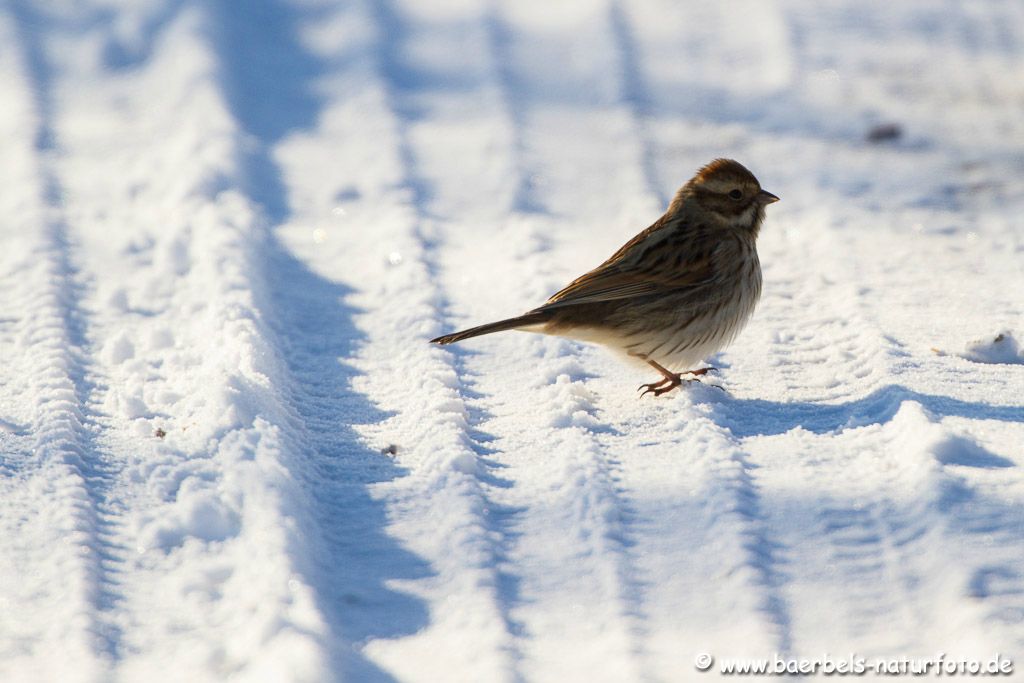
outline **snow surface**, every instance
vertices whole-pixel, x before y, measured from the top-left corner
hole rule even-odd
[[[973,340],[1024,334],[1024,12],[1020,1],[683,3],[666,0],[209,1],[13,0],[0,8],[0,663],[1,681],[678,681],[716,678],[694,670],[694,656],[995,656],[1024,657],[1024,366],[985,347],[959,354]],[[772,206],[760,242],[766,293],[750,326],[715,362],[726,391],[695,385],[662,400],[638,399],[634,387],[653,378],[588,345],[512,332],[439,349],[426,340],[448,330],[522,312],[600,261],[659,214],[674,189],[714,156],[737,157],[784,201]]]
[[[982,363],[1005,364],[1024,364],[1024,351],[1010,331],[1003,331],[989,338],[970,342],[961,356],[968,360]]]

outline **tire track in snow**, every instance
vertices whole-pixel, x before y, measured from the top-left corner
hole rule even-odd
[[[823,495],[806,495],[822,485],[809,479],[802,490],[774,476],[769,458],[796,456],[809,466],[821,468],[822,455],[807,451],[800,434],[783,438],[769,451],[749,435],[758,433],[759,425],[773,425],[779,418],[758,415],[763,405],[778,413],[786,410],[764,400],[725,401],[715,407],[715,421],[735,431],[740,449],[754,455],[752,461],[769,466],[759,477],[766,514],[762,522],[784,540],[787,557],[796,558],[785,565],[803,569],[794,574],[786,570],[786,582],[779,590],[794,605],[792,641],[798,645],[824,631],[823,624],[808,624],[807,601],[795,592],[806,590],[808,576],[820,570],[823,576],[832,568],[817,565],[810,549],[816,545],[791,530],[802,528],[791,520],[804,520],[808,528],[847,529],[835,535],[835,558],[850,571],[849,584],[864,591],[829,597],[830,601],[847,606],[862,624],[881,616],[882,604],[902,615],[900,632],[910,632],[921,621],[920,606],[904,585],[910,583],[916,572],[903,570],[909,563],[900,528],[915,528],[921,519],[911,515],[892,528],[882,520],[893,515],[884,498],[872,504],[858,504],[852,509]],[[816,399],[843,399],[869,391],[900,368],[902,350],[890,340],[862,333],[867,327],[864,320],[850,319],[842,304],[823,315],[819,329],[806,325],[806,311],[793,308],[794,318],[780,326],[786,330],[802,329],[813,348],[804,348],[794,356],[790,351],[792,338],[777,339],[774,348],[786,348],[786,374],[793,378],[787,389],[808,392],[804,375],[796,371],[822,361],[837,364],[836,377],[821,387]],[[850,251],[833,244],[818,244],[811,254],[798,243],[781,250],[771,229],[782,222],[771,217],[762,241],[766,273],[766,299],[794,299],[793,292],[773,292],[772,261],[795,259],[815,266],[795,281],[824,283],[826,292],[835,292],[834,302],[856,301],[861,293],[831,286],[838,280],[856,282],[855,274],[836,267],[830,256]],[[764,392],[766,373],[751,373],[753,364],[742,357],[749,352],[754,325],[724,357],[738,356],[737,389],[740,393]],[[711,125],[719,137],[737,136],[737,152],[778,146],[749,133],[738,135],[729,131],[731,115]],[[883,449],[899,436],[888,429],[882,436],[866,438],[865,447]],[[871,404],[871,413],[891,416],[896,410],[884,398]],[[713,78],[714,69],[705,71],[699,61],[691,65],[694,80]],[[769,99],[757,115],[769,121],[771,109],[779,106]],[[885,596],[865,610],[857,605],[858,599]],[[811,299],[823,299],[821,289],[808,284]],[[872,415],[848,414],[850,420],[871,421]],[[715,49],[730,52],[729,40],[716,43]],[[836,477],[841,482],[848,476],[837,466]],[[820,158],[808,165],[818,167],[828,166]],[[762,305],[759,318],[772,306],[766,301]],[[662,61],[672,63],[680,61],[665,54]],[[834,647],[834,643],[821,643],[822,648]],[[795,111],[797,105],[778,108]],[[798,418],[783,421],[799,424]],[[865,581],[858,575],[869,572]]]
[[[941,412],[943,404],[927,396],[935,414],[918,402],[910,391],[886,391],[883,382],[904,379],[921,364],[915,354],[882,330],[867,299],[847,287],[832,286],[825,297],[835,315],[857,332],[840,334],[834,343],[844,358],[842,375],[858,378],[843,387],[852,396],[879,395],[866,401],[864,414],[850,410],[847,425],[853,428],[832,438],[840,440],[845,436],[856,444],[848,450],[881,458],[876,466],[895,470],[884,485],[857,495],[852,506],[848,490],[840,494],[847,502],[821,511],[822,534],[834,548],[835,566],[846,572],[844,599],[854,637],[862,639],[865,650],[895,653],[931,647],[936,641],[948,648],[970,649],[977,656],[991,656],[979,643],[964,642],[957,629],[975,633],[988,630],[996,651],[1021,647],[1021,628],[989,629],[978,607],[978,598],[990,599],[993,614],[1009,596],[1011,614],[1021,609],[1015,591],[975,589],[975,578],[994,568],[997,575],[1012,564],[1013,548],[1023,551],[1019,532],[1020,515],[988,482],[983,471],[1002,462],[969,433],[978,429],[968,422],[966,431],[950,428]],[[838,231],[829,231],[819,244],[827,254],[847,254],[824,269],[829,260],[823,253],[809,254],[809,261],[838,282],[857,282],[857,273],[849,254],[865,253],[861,247],[851,247]],[[938,549],[958,546],[976,548],[953,567]],[[963,621],[954,629],[940,627],[942,613],[960,613]],[[1012,570],[998,581],[1010,585],[1021,577]],[[870,465],[849,463],[839,471],[859,471]],[[999,544],[978,536],[998,533],[1004,537]]]
[[[772,437],[756,436],[758,430],[744,425],[745,418],[757,424],[759,416],[744,415],[745,400],[722,408],[723,419],[749,435],[742,440],[762,463],[777,462],[782,457],[800,460],[815,476],[802,481],[802,490],[792,482],[768,480],[779,503],[772,524],[793,528],[792,519],[804,519],[800,534],[788,536],[794,566],[801,568],[793,577],[793,591],[819,573],[833,577],[829,582],[839,590],[826,600],[847,615],[843,622],[850,644],[861,644],[863,651],[878,652],[888,633],[911,633],[921,624],[903,584],[909,581],[906,562],[892,528],[883,520],[890,514],[876,489],[858,490],[861,468],[868,467],[867,460],[843,457],[847,448],[856,453],[887,452],[892,435],[869,427],[873,422],[891,419],[898,407],[885,392],[862,403],[859,398],[872,395],[895,367],[888,359],[890,345],[880,336],[872,340],[856,317],[842,310],[851,297],[847,291],[832,298],[816,287],[810,295],[824,314],[819,323],[807,323],[805,296],[789,296],[784,285],[775,301],[787,300],[786,309],[794,317],[788,320],[772,317],[779,330],[801,330],[793,334],[783,333],[776,344],[769,345],[769,355],[782,354],[778,365],[784,386],[804,395],[818,393],[808,405],[846,399],[850,408],[837,410],[833,420],[837,431],[852,430],[857,446],[849,445],[835,433],[829,433],[827,445],[801,428],[802,419],[787,420],[797,431]],[[836,647],[816,640],[821,624],[806,625],[807,613],[796,615],[795,638],[806,647]],[[803,368],[823,363],[835,369],[832,379],[813,387],[802,381]],[[802,282],[819,283],[822,272],[806,272]],[[883,649],[894,652],[906,652],[891,640]],[[829,547],[827,564],[819,565],[822,547]],[[843,279],[833,269],[828,276]],[[771,408],[785,414],[786,407]],[[795,249],[788,256],[800,255]]]
[[[25,552],[34,562],[10,577],[8,590],[17,591],[18,575],[40,577],[25,581],[32,603],[10,608],[27,616],[39,612],[44,632],[28,639],[26,649],[37,656],[26,663],[5,656],[12,676],[39,675],[50,665],[55,677],[84,680],[104,675],[120,653],[121,631],[112,615],[119,608],[124,549],[118,518],[120,504],[114,483],[121,465],[100,445],[104,419],[97,409],[95,394],[103,379],[93,358],[92,324],[84,304],[88,291],[76,264],[76,253],[63,204],[64,189],[54,160],[61,147],[55,127],[55,109],[50,59],[46,51],[46,15],[18,2],[4,19],[9,73],[17,75],[4,99],[19,116],[5,137],[18,164],[24,166],[22,189],[33,195],[20,198],[12,241],[24,249],[15,255],[14,287],[18,345],[4,361],[35,379],[17,400],[31,406],[24,419],[31,437],[31,453],[18,468],[19,491],[11,492],[15,500],[27,490],[47,501],[48,508],[21,510],[13,541],[35,549]],[[47,622],[60,625],[55,631]],[[46,595],[56,588],[59,595]]]
[[[651,122],[654,117],[653,104],[640,62],[640,55],[634,31],[620,0],[610,0],[609,5],[609,20],[613,44],[619,58],[618,78],[623,101],[630,106],[637,140],[641,150],[641,166],[648,185],[648,190],[657,200],[660,206],[668,207],[672,196],[661,183],[657,165],[657,155],[651,129]]]
[[[686,438],[675,436],[668,425],[664,431],[654,428],[644,417],[622,429],[644,433],[641,442],[656,458],[664,448],[681,447],[700,455],[698,462],[707,483],[697,495],[709,534],[730,536],[731,551],[719,553],[719,558],[736,558],[741,563],[729,570],[750,594],[740,609],[753,620],[753,632],[742,638],[733,635],[729,642],[716,643],[708,632],[688,639],[690,643],[703,645],[680,657],[679,648],[666,638],[658,641],[662,676],[670,676],[691,662],[695,652],[706,651],[730,655],[742,650],[758,654],[757,647],[776,652],[790,652],[793,646],[790,611],[785,590],[788,574],[781,568],[787,550],[772,535],[763,501],[765,494],[756,474],[760,466],[725,422],[707,414],[707,409],[692,402],[722,400],[711,391],[688,386],[686,395],[678,401],[690,404],[684,408],[695,428],[680,428]],[[661,180],[655,141],[659,130],[657,110],[666,106],[651,92],[637,36],[651,25],[635,25],[622,3],[609,3],[609,18],[619,59],[622,98],[630,107],[648,192],[666,204],[670,189]],[[694,503],[689,499],[692,482],[678,482],[673,495],[679,501],[676,506],[662,504],[647,514],[651,519],[675,520]],[[694,153],[690,170],[671,164],[674,186],[682,182],[690,171],[722,152],[712,149],[699,158]],[[652,482],[647,467],[638,467],[636,480],[665,497],[664,482]],[[678,44],[678,30],[687,28],[666,21],[657,29],[676,36]],[[652,538],[680,532],[652,525]],[[662,468],[680,467],[680,462],[662,462]],[[666,550],[663,560],[674,560],[672,550]],[[674,624],[662,623],[665,631],[675,630]],[[663,566],[650,571],[655,574],[667,573]],[[726,51],[730,49],[728,40],[718,45]],[[677,594],[668,599],[673,603],[681,597]],[[675,425],[676,417],[669,417],[669,425]],[[691,604],[681,608],[694,609]]]
[[[353,289],[320,275],[307,265],[313,258],[298,260],[276,234],[269,233],[260,257],[267,288],[267,317],[275,331],[275,342],[288,368],[287,396],[299,422],[296,448],[308,451],[309,465],[302,484],[311,497],[319,530],[316,584],[319,606],[333,631],[332,660],[335,676],[387,681],[391,676],[362,651],[367,642],[376,639],[392,640],[415,633],[428,624],[426,606],[416,598],[390,588],[389,582],[421,578],[430,572],[426,562],[400,546],[386,534],[387,509],[370,490],[405,474],[380,448],[368,448],[351,426],[356,421],[378,422],[387,416],[350,387],[356,372],[341,362],[365,340],[353,324],[357,311],[342,302]],[[234,14],[231,3],[219,4],[214,14],[221,39],[217,44],[232,113],[257,144],[245,146],[244,186],[252,201],[263,207],[277,230],[308,217],[294,197],[308,191],[308,178],[289,163],[282,151],[291,138],[311,134],[321,119],[330,118],[329,101],[319,89],[320,78],[334,78],[346,59],[316,50],[315,29],[333,22],[359,24],[358,11],[315,4],[302,8],[277,2],[263,2],[243,20]],[[360,50],[360,39],[340,46],[347,56]],[[330,138],[315,143],[323,149],[336,142]],[[274,45],[273,56],[262,54],[265,45]],[[359,86],[339,89],[347,96],[357,91]],[[349,187],[341,195],[359,195]],[[277,73],[287,71],[290,78],[282,80]]]
[[[793,605],[792,636],[795,652],[827,651],[842,647],[870,656],[891,655],[928,650],[932,643],[913,640],[930,623],[913,587],[922,575],[915,565],[915,551],[920,549],[923,521],[881,494],[874,479],[862,485],[862,474],[881,453],[899,456],[891,444],[900,437],[892,428],[869,426],[876,420],[892,418],[898,408],[884,395],[864,405],[866,412],[838,410],[835,428],[845,434],[829,434],[827,443],[799,428],[801,420],[782,420],[797,425],[796,431],[772,437],[758,436],[757,423],[771,424],[779,418],[760,419],[756,407],[762,401],[785,414],[785,404],[772,404],[762,399],[723,404],[719,413],[722,421],[740,432],[743,447],[765,466],[764,486],[773,499],[767,523],[781,532],[791,561],[787,591]],[[782,246],[770,239],[764,262],[783,260],[807,265],[788,268],[789,279],[774,282],[762,308],[764,321],[778,332],[768,344],[768,362],[782,377],[780,390],[765,392],[767,372],[744,374],[756,361],[744,360],[739,372],[738,392],[756,392],[773,401],[796,395],[812,404],[846,400],[852,407],[898,372],[903,354],[896,344],[868,325],[850,304],[861,297],[852,285],[858,277],[834,257],[851,253],[833,242],[825,229]],[[817,384],[808,384],[806,368],[826,363],[833,371]],[[784,458],[802,463],[796,477],[790,469],[785,481],[771,469]],[[815,301],[816,318],[808,319],[808,301]],[[839,641],[832,609],[841,613]],[[820,612],[820,604],[830,605],[830,614]],[[816,598],[799,597],[811,591]]]
[[[642,594],[646,579],[639,570],[634,553],[636,508],[622,475],[624,466],[616,438],[607,439],[610,427],[601,421],[594,395],[584,386],[577,345],[555,339],[533,339],[518,345],[517,358],[527,344],[545,349],[544,355],[552,356],[543,366],[541,390],[549,396],[545,406],[550,433],[544,435],[557,457],[567,459],[564,469],[546,480],[561,482],[573,504],[573,527],[577,527],[579,552],[593,555],[590,568],[576,559],[579,573],[599,576],[599,591],[613,599],[615,622],[603,627],[617,636],[602,648],[607,652],[605,668],[589,672],[591,676],[649,678],[645,640],[648,632]],[[528,55],[531,46],[551,51],[550,58],[575,42],[596,47],[609,40],[609,28],[599,15],[601,3],[585,9],[576,34],[561,27],[555,35],[536,32],[524,15],[488,4],[487,23],[492,71],[501,90],[506,120],[511,125],[514,157],[513,170],[526,201],[518,201],[518,232],[526,234],[527,249],[516,256],[533,262],[530,272],[516,281],[546,283],[525,306],[535,305],[565,278],[560,262],[553,260],[552,239],[536,240],[534,233],[558,232],[558,219],[590,220],[585,201],[568,202],[581,210],[579,216],[560,214],[562,196],[573,197],[559,181],[545,178],[555,167],[564,165],[563,148],[545,137],[559,130],[547,101],[557,88],[565,94],[583,92],[598,83],[586,69],[569,68],[565,78],[543,77]],[[609,146],[612,156],[623,151],[628,159],[634,150],[619,141],[620,129],[628,120],[616,103],[598,98],[592,111],[579,111],[582,117],[597,115],[583,126],[597,132],[592,142],[600,151],[608,134],[601,130],[601,120],[611,123]],[[506,429],[504,462],[512,463],[523,453],[539,446]],[[523,402],[511,403],[494,396],[507,420],[510,408],[522,414]],[[541,498],[540,515],[559,518],[557,506]],[[547,632],[536,631],[536,639],[559,639],[549,624]],[[594,161],[601,167],[612,160],[599,151]],[[623,173],[630,187],[637,179],[630,168]],[[523,543],[521,564],[530,565],[528,551]],[[594,617],[580,616],[579,621],[610,618],[594,612]],[[566,671],[578,671],[580,664],[568,662]],[[545,674],[559,670],[548,660]],[[534,646],[535,657],[551,655]],[[565,103],[570,109],[575,95],[566,95]],[[584,580],[579,588],[586,593],[593,593]],[[534,215],[522,214],[524,206],[534,209]],[[523,487],[536,484],[523,477]],[[565,576],[562,584],[572,583],[573,577]],[[535,616],[526,623],[544,623]],[[593,544],[592,554],[583,550]],[[497,392],[505,391],[499,382]]]
[[[515,382],[513,366],[492,367],[492,359],[476,359],[465,348],[451,351],[457,370],[472,377],[463,389],[473,421],[493,436],[488,457],[502,481],[492,483],[487,493],[492,509],[502,510],[504,539],[501,560],[508,568],[506,604],[526,678],[552,676],[594,665],[579,659],[583,653],[573,645],[594,635],[594,629],[615,653],[608,658],[631,672],[639,642],[637,604],[624,523],[629,508],[618,496],[612,465],[595,434],[574,426],[581,420],[600,430],[588,393],[565,377],[549,385],[566,367],[568,344],[547,339],[561,349],[548,365],[560,369],[543,381],[544,404],[556,414],[543,420],[542,443],[525,436],[512,418],[522,414],[524,403],[508,403],[504,395]],[[472,254],[493,251],[493,231],[499,232],[519,258],[528,262],[529,275],[490,280],[488,289],[518,282],[537,289],[536,298],[543,295],[551,266],[542,258],[549,245],[541,214],[546,197],[534,187],[540,175],[529,170],[533,132],[526,122],[531,112],[519,102],[527,85],[514,71],[514,60],[505,61],[519,36],[502,21],[500,10],[489,3],[428,16],[405,6],[403,17],[393,12],[390,35],[402,36],[400,58],[407,54],[420,55],[413,73],[407,61],[393,68],[410,87],[402,109],[418,112],[406,131],[419,172],[418,187],[427,195],[428,227],[434,235],[434,272],[445,280],[447,299],[459,302],[451,308],[461,314],[481,302],[462,281],[476,264]],[[560,458],[543,464],[552,477],[536,474],[524,455],[557,449]],[[493,159],[483,167],[453,172],[446,156],[455,152],[460,160]],[[437,46],[459,40],[458,53],[467,57],[457,64],[444,61]],[[572,529],[572,542],[560,537],[556,560],[541,549],[551,546],[554,528]],[[562,592],[577,579],[581,584],[552,605],[551,581],[562,576]],[[612,601],[608,615],[593,599],[593,588]],[[548,648],[556,643],[564,644],[559,662]],[[553,485],[562,490],[551,502],[545,493]],[[521,291],[503,299],[503,306],[524,296]],[[567,561],[578,566],[574,574],[563,573]],[[584,608],[582,614],[567,609],[570,601]],[[543,600],[544,614],[529,606]],[[484,269],[509,265],[485,262]],[[617,674],[595,670],[597,677]],[[522,347],[509,358],[523,357]],[[446,85],[458,83],[455,94]],[[480,196],[490,198],[481,208]]]
[[[947,613],[962,612],[968,633],[987,632],[992,645],[1019,650],[1024,639],[1018,615],[1008,621],[992,615],[1021,614],[1021,577],[1012,567],[1021,552],[1019,497],[1012,492],[1020,480],[1012,469],[1001,469],[1012,462],[987,450],[985,420],[1004,419],[1022,422],[1024,408],[1017,407],[1017,417],[997,404],[1006,400],[996,392],[976,398],[972,415],[947,414],[942,402],[930,396],[915,420],[902,414],[914,409],[913,396],[905,398],[892,422],[893,434],[886,450],[893,460],[914,457],[929,475],[918,489],[913,504],[901,506],[899,490],[889,495],[887,519],[904,515],[908,527],[916,528],[915,545],[908,543],[910,558],[900,558],[900,568],[923,577],[907,584],[934,584],[910,595],[925,625],[934,623],[928,616],[944,606]],[[985,15],[947,15],[930,24],[926,14],[891,18],[912,42],[916,33],[932,45],[938,36],[945,45],[939,52],[945,62],[943,85],[920,102],[921,109],[928,109],[928,100],[946,98],[949,87],[966,95],[955,104],[973,120],[974,100],[983,100],[991,129],[1009,131],[1020,124],[1012,103],[1021,95],[1020,87],[1001,85],[1001,72],[1010,65],[1002,60],[1021,51],[1007,50],[1007,41],[1024,44],[1024,35],[1006,36],[997,26],[1019,26],[1020,6],[1009,4]],[[950,374],[949,392],[960,397],[962,369],[950,371],[927,350],[908,340],[896,343],[880,321],[890,314],[885,306],[871,305],[871,296],[856,296],[855,326],[868,330],[888,352],[890,369],[886,373],[913,387],[920,376]],[[888,250],[889,259],[871,259],[860,268],[871,281],[902,279],[891,286],[898,299],[900,292],[913,292],[929,282],[931,274],[902,273],[900,254],[905,248],[919,260],[939,245],[917,237],[909,247]],[[1004,231],[985,224],[983,196],[976,209],[958,217],[941,203],[925,210],[921,219],[926,226],[966,220],[982,237],[976,249],[990,247],[986,262],[993,272],[1014,272],[1003,264],[1010,259],[997,248]],[[858,244],[859,235],[833,232],[832,251],[874,252]],[[956,571],[947,570],[947,558],[927,551],[936,547],[960,547]],[[979,35],[993,35],[1003,33],[1005,40],[987,43],[998,47],[995,58],[979,50]],[[996,591],[978,589],[977,579],[991,571],[1000,577]],[[981,135],[977,143],[1002,150],[1006,137]],[[963,153],[954,145],[940,151],[959,165]],[[957,578],[934,586],[938,566]],[[888,83],[898,85],[908,77],[898,74],[881,74]],[[956,643],[956,636],[934,628],[937,637]],[[890,230],[897,236],[908,228],[892,222]],[[858,274],[848,269],[835,271],[853,280]],[[902,306],[911,310],[921,306],[911,298]],[[890,521],[892,535],[900,534],[899,527]],[[971,276],[948,273],[949,279]],[[995,301],[989,316],[999,309]],[[989,324],[982,314],[980,325]]]
[[[328,445],[324,425],[339,416],[316,414],[324,401],[314,394],[336,388],[342,379],[318,353],[342,353],[337,336],[316,337],[308,318],[336,314],[337,291],[288,258],[268,233],[262,209],[276,215],[285,204],[251,175],[274,168],[253,159],[254,140],[244,141],[244,112],[231,112],[225,90],[236,84],[219,48],[226,49],[213,8],[189,4],[158,12],[165,22],[153,30],[153,47],[130,66],[90,60],[61,66],[61,104],[83,119],[111,125],[76,126],[77,118],[58,119],[69,158],[66,202],[83,223],[78,226],[83,266],[103,293],[96,324],[114,380],[98,398],[112,411],[107,441],[129,464],[117,484],[130,504],[122,513],[134,549],[117,616],[124,629],[124,651],[114,663],[118,674],[131,679],[166,678],[165,662],[172,659],[180,676],[215,681],[231,676],[270,675],[280,680],[325,680],[346,675],[380,679],[387,676],[358,652],[358,642],[382,628],[366,615],[365,600],[407,611],[383,631],[392,635],[416,620],[416,607],[379,584],[395,570],[363,567],[364,545],[379,553],[380,562],[408,560],[382,537],[383,511],[366,493],[367,485],[391,469],[381,457],[356,448],[337,423]],[[132,27],[147,23],[127,21],[63,34],[61,48],[73,56],[103,44],[103,54],[123,54],[119,42],[133,43]],[[283,326],[304,324],[303,331],[324,345],[303,359],[278,337]],[[277,299],[269,283],[276,276],[288,276],[302,294]],[[324,508],[331,495],[352,506],[359,519],[342,519]],[[116,148],[106,136],[117,129]],[[344,470],[355,459],[359,469]]]
[[[801,399],[790,404],[756,400],[723,406],[724,418],[747,433],[746,444],[763,461],[784,457],[802,461],[807,473],[787,482],[773,478],[768,481],[781,503],[771,523],[794,528],[793,519],[803,519],[803,533],[788,542],[799,569],[792,582],[794,587],[813,585],[826,575],[835,589],[820,592],[819,599],[844,612],[844,644],[866,653],[895,654],[943,646],[963,650],[952,633],[936,626],[939,614],[955,612],[966,615],[959,627],[973,634],[983,629],[974,602],[965,599],[969,582],[964,571],[948,569],[940,549],[965,543],[964,533],[947,531],[963,526],[958,517],[977,503],[1012,525],[1013,515],[1003,504],[966,485],[959,475],[940,463],[938,454],[959,438],[934,423],[942,419],[929,414],[929,408],[943,413],[950,401],[892,384],[893,377],[912,386],[923,360],[878,324],[871,290],[855,283],[892,281],[891,269],[899,264],[899,247],[886,246],[880,259],[879,239],[891,241],[906,227],[858,208],[834,214],[809,205],[795,227],[780,231],[788,238],[781,244],[769,225],[767,264],[783,259],[805,266],[792,267],[787,280],[773,282],[768,270],[764,319],[778,330],[767,342],[768,358],[744,361],[744,372],[763,362],[785,377],[780,398]],[[864,179],[847,169],[843,185],[812,187],[808,192],[840,205],[850,203],[851,188],[872,188],[874,168],[907,169],[906,151],[878,150],[872,155],[886,157],[864,169]],[[829,643],[819,638],[829,627],[813,609],[799,609],[794,616],[796,640],[806,648],[836,648],[834,632]],[[867,154],[849,142],[807,147],[820,157],[807,163],[811,168],[828,168],[831,159]],[[807,386],[805,367],[826,362],[835,371],[819,386]],[[862,484],[865,471],[896,470],[883,481]],[[793,33],[803,36],[799,50],[813,49],[806,36],[823,35],[805,26]],[[923,220],[930,224],[957,219],[932,209]],[[798,429],[756,436],[762,424],[777,430],[780,421]],[[986,408],[963,403],[958,409],[984,417]],[[813,415],[835,401],[841,401],[825,420]],[[815,59],[806,54],[796,62],[812,71]],[[766,373],[754,373],[751,386],[765,386]],[[867,235],[852,232],[848,226],[874,225]],[[822,309],[816,320],[808,320],[809,302]],[[914,291],[915,283],[892,284],[892,289]],[[1008,419],[1009,411],[993,410],[991,419]],[[829,44],[828,57],[834,60],[837,46]],[[823,544],[830,548],[825,562],[820,553]],[[803,414],[808,420],[785,415],[789,411]],[[899,196],[885,200],[898,206]],[[766,407],[773,415],[758,415]],[[948,582],[934,580],[946,574]]]
[[[412,132],[419,105],[416,98],[418,73],[404,63],[403,51],[413,44],[412,30],[392,3],[348,7],[345,22],[367,28],[358,39],[360,52],[348,75],[340,68],[338,76],[350,85],[348,101],[338,101],[338,119],[350,134],[374,141],[375,163],[353,170],[345,218],[353,222],[386,206],[387,217],[368,218],[378,223],[374,243],[362,253],[374,253],[385,247],[384,272],[356,283],[378,282],[389,291],[382,296],[401,304],[383,309],[375,302],[357,320],[367,337],[354,364],[366,375],[357,387],[392,416],[380,424],[362,427],[364,438],[393,448],[396,462],[407,469],[408,477],[381,485],[376,492],[388,506],[392,523],[389,531],[431,563],[432,574],[402,585],[429,603],[432,621],[411,638],[371,641],[367,651],[393,674],[412,681],[455,677],[470,680],[518,680],[517,655],[513,634],[518,628],[506,611],[514,593],[514,580],[503,571],[508,511],[493,501],[488,491],[507,484],[488,463],[488,437],[475,427],[482,415],[467,405],[454,360],[425,343],[435,332],[440,311],[446,303],[436,283],[437,250],[428,203],[430,189]],[[454,632],[468,647],[438,652],[435,639]],[[351,101],[361,102],[359,111],[351,110]],[[344,177],[349,168],[341,167],[337,176]],[[425,647],[424,656],[409,656]],[[364,261],[355,267],[376,267]],[[351,260],[358,248],[344,255]]]
[[[844,614],[838,636],[832,617],[826,619],[806,601],[795,601],[794,637],[804,650],[836,647],[837,636],[856,651],[880,655],[932,649],[939,641],[955,649],[956,641],[936,626],[944,609],[972,615],[974,607],[951,596],[950,586],[934,583],[934,575],[952,575],[934,549],[962,544],[964,534],[944,532],[959,525],[956,518],[969,508],[962,501],[994,502],[958,483],[959,477],[937,463],[934,451],[914,444],[919,438],[940,449],[955,435],[936,425],[928,410],[947,411],[947,400],[888,383],[912,370],[910,353],[877,325],[856,291],[837,283],[856,281],[856,275],[828,254],[843,255],[846,261],[862,251],[821,236],[812,251],[791,242],[785,253],[811,266],[793,279],[804,287],[776,282],[773,312],[765,321],[778,330],[801,330],[767,343],[767,363],[783,376],[784,398],[789,391],[804,400],[776,403],[759,398],[722,405],[721,417],[744,434],[743,443],[764,464],[792,458],[802,465],[788,474],[789,482],[770,475],[766,483],[779,502],[770,522],[782,529],[801,529],[798,535],[789,534],[786,543],[791,550],[793,590],[815,584],[819,599]],[[835,380],[816,387],[801,386],[802,369],[823,361],[835,369]],[[906,460],[917,463],[880,481],[863,473],[889,470]],[[818,321],[808,320],[806,301],[813,299],[821,313]],[[971,406],[954,402],[952,415]],[[763,436],[758,425],[771,425]]]

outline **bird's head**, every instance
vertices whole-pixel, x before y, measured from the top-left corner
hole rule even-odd
[[[764,206],[779,200],[777,196],[762,189],[753,174],[741,164],[731,159],[716,159],[699,170],[693,178],[681,188],[673,201],[670,211],[682,208],[695,209],[729,226],[756,234],[764,217]]]

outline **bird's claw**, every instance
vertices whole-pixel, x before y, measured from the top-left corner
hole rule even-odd
[[[640,385],[636,391],[642,391],[640,398],[651,392],[655,397],[660,396],[685,383],[700,382],[699,377],[707,374],[710,372],[718,372],[718,369],[713,367],[706,367],[684,373],[673,373],[659,381]],[[693,376],[684,378],[684,375]]]
[[[653,393],[656,397],[668,392],[678,386],[682,383],[682,379],[677,375],[674,379],[666,378],[658,382],[643,384],[639,387],[637,391],[643,390],[639,397],[641,398],[648,393]]]

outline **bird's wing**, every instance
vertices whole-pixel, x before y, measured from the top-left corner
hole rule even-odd
[[[629,242],[605,263],[575,280],[550,298],[538,311],[578,304],[610,301],[661,293],[670,290],[698,287],[710,283],[714,278],[711,252],[681,255],[682,243],[671,227],[659,221]],[[680,242],[678,246],[671,242]]]

